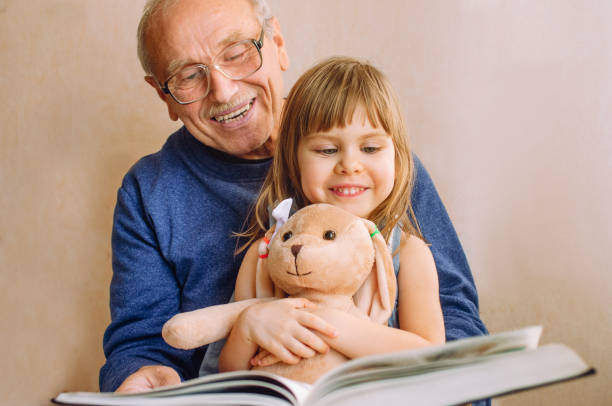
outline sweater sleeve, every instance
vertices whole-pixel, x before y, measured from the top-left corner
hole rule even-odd
[[[467,260],[457,235],[444,206],[430,177],[420,160],[415,156],[416,179],[412,197],[412,203],[416,218],[425,239],[429,243],[436,265],[439,277],[440,291],[440,297],[445,323],[447,341],[465,337],[487,334],[487,330],[479,315],[477,291]]]
[[[162,255],[151,219],[146,213],[135,181],[130,182],[127,176],[119,190],[115,210],[112,236],[113,266],[113,275],[110,288],[110,299],[111,321],[104,335],[103,344],[106,362],[100,370],[99,383],[101,391],[113,391],[131,374],[144,365],[164,365],[174,368],[183,379],[193,375],[193,351],[174,350],[164,342],[161,333],[162,325],[180,309],[180,290],[172,268]]]

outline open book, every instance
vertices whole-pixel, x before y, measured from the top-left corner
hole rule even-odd
[[[176,386],[166,387],[138,394],[90,393],[62,393],[53,399],[54,403],[72,405],[183,405],[348,406],[383,404],[387,406],[408,404],[429,405],[453,405],[501,395],[588,375],[595,372],[572,350],[562,344],[550,344],[537,347],[542,328],[538,326],[494,335],[462,339],[439,346],[365,357],[349,361],[325,374],[313,386],[267,373],[255,371],[243,371],[215,374],[190,380]]]

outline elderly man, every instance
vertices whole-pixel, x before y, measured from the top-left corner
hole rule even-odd
[[[161,336],[162,324],[175,314],[225,302],[230,299],[242,256],[234,254],[237,243],[231,233],[240,230],[271,162],[283,100],[282,73],[288,67],[288,56],[278,22],[270,13],[264,0],[152,0],[147,3],[139,28],[139,54],[148,82],[166,104],[171,120],[181,120],[184,126],[171,136],[160,151],[142,159],[128,171],[118,192],[112,239],[113,255],[113,277],[111,285],[111,323],[104,336],[104,348],[107,359],[100,373],[100,388],[104,391],[136,391],[174,383],[197,376],[206,348],[190,351],[176,350],[165,344]],[[417,176],[413,197],[413,206],[423,234],[431,246],[439,273],[440,293],[448,340],[487,333],[479,317],[476,291],[466,259],[446,212],[426,171],[417,160]],[[261,326],[262,336],[278,329],[290,317],[285,312],[276,326]],[[323,332],[331,328],[321,321],[316,329]]]

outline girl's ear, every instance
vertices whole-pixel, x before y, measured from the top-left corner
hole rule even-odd
[[[372,320],[381,324],[386,324],[392,313],[397,290],[397,282],[395,276],[391,255],[384,239],[380,233],[373,222],[364,219],[367,228],[371,235],[377,233],[371,237],[374,249],[375,259],[373,269],[359,290],[354,296],[354,299],[357,307],[365,311]]]

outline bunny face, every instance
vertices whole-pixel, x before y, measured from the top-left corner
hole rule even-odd
[[[300,295],[309,291],[328,294],[352,296],[360,287],[372,269],[374,261],[374,248],[367,227],[362,219],[334,206],[326,204],[317,204],[303,208],[278,230],[269,247],[269,256],[265,265],[270,277],[274,284],[290,295]]]

